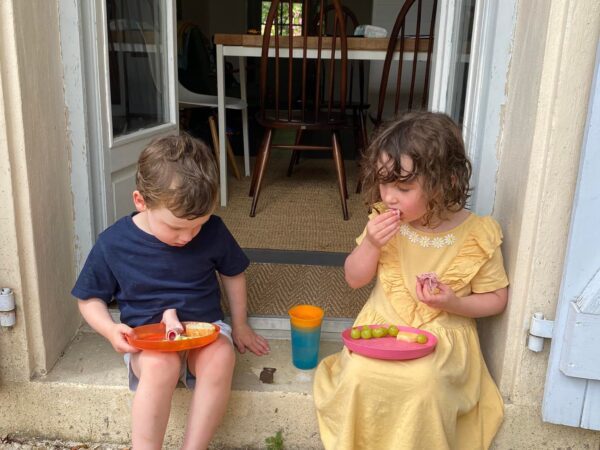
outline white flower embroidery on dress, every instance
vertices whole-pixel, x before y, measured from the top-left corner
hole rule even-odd
[[[452,246],[456,241],[456,237],[452,234],[448,234],[442,237],[433,237],[423,236],[410,229],[410,228],[407,224],[403,224],[400,228],[400,234],[406,237],[411,243],[416,244],[422,247],[427,248],[431,247],[436,248],[442,248],[446,246]]]

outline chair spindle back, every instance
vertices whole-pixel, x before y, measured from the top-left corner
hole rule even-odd
[[[414,36],[414,47],[412,51],[412,66],[410,72],[410,87],[408,93],[408,101],[407,108],[402,109],[413,109],[414,98],[416,93],[417,67],[419,60],[419,53],[422,39],[427,39],[428,44],[425,54],[425,68],[424,72],[420,108],[426,108],[429,94],[429,80],[431,69],[431,57],[433,49],[435,23],[437,7],[437,0],[432,0],[429,30],[427,35],[422,30],[423,0],[405,0],[399,12],[390,36],[387,53],[384,63],[379,91],[379,96],[376,123],[382,123],[391,66],[399,40],[400,41],[397,74],[394,93],[394,115],[400,111],[400,96],[402,88],[402,82],[405,45],[405,39],[413,36],[406,36],[406,22],[407,16],[412,7],[417,3],[416,22],[416,30]]]
[[[327,111],[327,118],[333,120],[335,113],[344,113],[346,102],[347,76],[347,53],[346,30],[343,10],[339,0],[319,0],[319,21],[323,24],[323,16],[329,6],[336,12],[332,36],[327,36],[324,27],[309,31],[309,22],[305,19],[310,16],[310,0],[304,0],[302,12],[302,36],[294,36],[293,4],[292,0],[272,0],[264,30],[260,68],[260,102],[261,114],[264,120],[267,109],[273,109],[277,121],[298,122],[310,122],[318,120],[322,111]],[[282,5],[287,3],[287,36],[283,36],[280,20],[285,13],[282,9]],[[336,72],[339,72],[339,98],[341,110],[333,108],[336,86]],[[294,55],[297,60],[301,59],[301,72],[299,76],[294,73]],[[281,79],[287,80],[287,93],[281,93]],[[308,58],[309,46],[312,51],[316,51],[316,58]],[[270,65],[269,58],[270,50],[275,54]],[[329,55],[328,70],[325,70],[327,62],[323,55]],[[316,86],[308,86],[309,80],[314,80]],[[340,54],[336,70],[336,52]],[[269,83],[270,74],[274,75],[273,83]],[[325,79],[321,81],[322,73],[327,73]],[[321,82],[328,93],[323,93]],[[300,102],[295,100],[299,92]],[[287,56],[287,64],[282,61]]]

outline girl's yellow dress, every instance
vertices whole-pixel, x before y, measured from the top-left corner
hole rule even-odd
[[[352,353],[346,349],[321,361],[315,373],[314,394],[322,441],[327,450],[400,449],[464,450],[488,448],[501,423],[503,416],[503,401],[482,357],[475,320],[433,309],[418,301],[415,290],[417,274],[434,272],[460,296],[493,291],[508,286],[500,249],[502,235],[499,226],[492,218],[471,214],[462,224],[445,233],[424,233],[404,223],[396,236],[383,247],[379,263],[376,284],[368,300],[356,319],[355,326],[370,324],[389,324],[406,325],[428,330],[439,338],[434,352],[420,359],[401,361],[376,360]],[[356,241],[359,242],[365,237],[365,231]]]

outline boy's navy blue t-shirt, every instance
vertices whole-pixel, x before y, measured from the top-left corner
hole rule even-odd
[[[117,300],[121,315],[120,321],[132,327],[160,322],[165,309],[175,308],[180,321],[198,321],[213,322],[225,318],[220,305],[220,291],[216,271],[228,277],[243,273],[249,264],[248,259],[220,218],[213,215],[202,227],[197,236],[183,247],[171,247],[137,227],[132,220],[133,215],[123,217],[101,233],[90,253],[72,291],[72,295],[81,300],[99,298],[108,303],[113,299]]]

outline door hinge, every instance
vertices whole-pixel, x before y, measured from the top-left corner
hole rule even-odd
[[[544,319],[544,314],[539,312],[533,314],[530,324],[528,340],[527,345],[529,349],[535,352],[541,352],[543,349],[544,339],[551,339],[552,337],[554,321]]]

